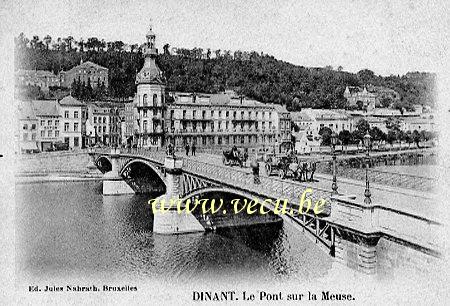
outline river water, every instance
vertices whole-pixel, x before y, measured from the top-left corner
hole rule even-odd
[[[16,188],[16,237],[17,245],[16,272],[22,276],[36,276],[40,278],[80,276],[87,277],[137,277],[142,279],[211,280],[225,280],[238,278],[242,281],[268,281],[288,279],[298,279],[305,280],[317,278],[326,274],[332,267],[333,259],[306,236],[289,225],[281,223],[237,228],[212,232],[170,236],[154,234],[152,230],[153,218],[150,206],[146,204],[151,195],[102,196],[101,191],[102,185],[101,181],[83,181],[79,182],[53,182],[18,184]]]

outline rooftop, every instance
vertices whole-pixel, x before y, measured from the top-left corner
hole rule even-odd
[[[38,116],[59,116],[58,106],[56,100],[33,100],[32,102],[32,106],[37,117]]]
[[[59,103],[60,105],[71,106],[85,106],[85,104],[70,95],[69,95],[60,100]]]
[[[74,67],[67,71],[65,71],[65,73],[72,72],[78,69],[83,68],[95,68],[101,70],[108,70],[108,69],[90,61],[85,61],[87,62],[82,62],[82,63]]]
[[[36,116],[34,110],[30,101],[18,101],[18,109],[17,107],[18,114],[17,118],[20,120],[31,120],[36,119]]]

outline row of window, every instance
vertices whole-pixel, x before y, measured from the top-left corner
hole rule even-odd
[[[23,124],[23,130],[28,130],[28,124]],[[36,124],[31,124],[31,130],[35,130],[36,128]]]
[[[69,111],[65,111],[64,114],[64,118],[70,118],[70,113]],[[74,111],[73,116],[73,118],[79,118],[79,113],[78,111]]]
[[[255,116],[253,117],[253,111],[249,111],[246,118],[246,112],[242,111],[241,110],[239,119],[247,118],[259,118],[259,116],[260,112],[256,111],[255,112]],[[223,113],[225,114],[225,118],[229,118],[230,112],[231,111],[218,111],[218,118],[222,118]],[[262,118],[266,118],[266,114],[268,113],[268,117],[270,121],[272,118],[272,113],[270,112],[261,112]],[[207,114],[207,110],[203,110],[201,113],[201,119],[205,119]],[[238,112],[233,110],[232,115],[232,119],[237,119]],[[215,114],[215,110],[210,110],[212,111],[208,111],[210,115],[211,116],[207,118],[214,118]],[[193,109],[192,114],[192,118],[198,118],[197,115],[197,111]],[[186,119],[187,115],[187,111],[183,109],[183,119]],[[171,118],[174,118],[174,110],[171,110]]]
[[[142,105],[145,106],[149,106],[148,103],[148,95],[146,94],[144,94],[142,100]],[[157,94],[153,94],[153,99],[152,103],[153,107],[157,107],[158,106],[157,99]],[[165,104],[164,103],[164,96],[161,96],[161,105]]]
[[[64,130],[65,132],[69,132],[70,130],[70,123],[64,123]],[[74,123],[73,126],[73,130],[71,131],[78,132],[79,130],[79,125],[78,123]]]
[[[47,126],[52,126],[54,123],[54,126],[58,126],[59,125],[59,121],[60,120],[56,119],[54,121],[50,119],[48,120],[47,121]],[[46,121],[45,120],[41,120],[40,123],[41,126],[45,126]]]
[[[22,137],[23,141],[28,141],[28,133],[23,133]],[[32,133],[31,136],[31,140],[36,140],[36,133]]]
[[[191,137],[176,138],[176,145],[180,145],[193,144],[197,145],[201,143],[203,145],[220,145],[225,144],[223,145],[236,144],[256,144],[259,142],[264,142],[264,138],[262,136],[250,135],[244,135],[246,136],[238,135],[233,136],[226,136],[222,137],[220,136],[216,137],[212,136]],[[273,137],[269,135],[266,139],[268,142],[272,142]]]
[[[53,130],[47,130],[47,134],[46,136],[46,131],[42,131],[40,132],[41,138],[48,137],[50,138],[55,137],[59,137],[60,132],[59,130],[55,130],[53,134]]]
[[[197,127],[201,127],[204,131],[207,127],[210,127],[211,131],[214,131],[216,126],[215,122],[209,122],[211,123],[203,122],[197,124],[197,122],[192,122],[190,125],[186,122],[182,122],[182,127],[183,129],[192,128],[193,130],[197,130]],[[266,122],[261,122],[261,127],[259,124],[259,122],[249,123],[240,122],[240,124],[233,122],[232,124],[232,128],[234,129],[239,127],[239,125],[241,129],[248,128],[252,129],[254,126],[255,130],[260,128],[265,129],[266,127]],[[224,121],[226,122],[219,122],[217,126],[218,130],[223,129],[228,130],[230,126],[229,121]],[[273,122],[268,122],[267,125],[269,129],[275,128],[274,127],[272,123]],[[174,121],[171,121],[171,128],[174,128]]]
[[[97,123],[97,120],[99,124],[100,123],[106,123],[106,119],[108,118],[104,117],[98,117],[98,120],[97,118],[97,117],[94,116],[93,119],[94,117],[94,123]]]
[[[94,129],[96,133],[102,133],[103,130],[103,133],[106,133],[106,126],[101,127],[103,126],[96,127],[98,126],[94,126]]]

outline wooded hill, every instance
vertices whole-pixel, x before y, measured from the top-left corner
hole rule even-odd
[[[342,67],[309,68],[295,65],[276,59],[272,56],[255,52],[235,52],[195,48],[191,50],[178,48],[175,55],[170,52],[167,43],[156,60],[168,79],[168,89],[176,91],[214,93],[233,88],[238,93],[263,102],[271,102],[285,105],[290,110],[298,110],[303,107],[324,108],[345,108],[347,104],[343,94],[346,86],[363,86],[367,84],[393,89],[400,94],[400,101],[383,101],[385,105],[393,104],[395,108],[411,109],[414,104],[434,106],[435,73],[411,72],[404,75],[378,76],[366,69],[355,74],[343,71]],[[85,43],[83,40],[75,41],[71,36],[54,41],[47,35],[42,41],[36,35],[30,40],[22,34],[16,38],[15,69],[35,69],[52,71],[56,74],[62,70],[67,70],[79,64],[81,59],[94,62],[109,69],[109,89],[107,93],[101,93],[102,97],[93,96],[89,98],[124,98],[133,96],[136,91],[135,76],[143,64],[142,45],[125,45],[122,41],[108,42],[90,37]]]

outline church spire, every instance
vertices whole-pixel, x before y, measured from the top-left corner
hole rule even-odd
[[[157,53],[157,50],[155,44],[156,36],[153,31],[152,26],[153,28],[152,23],[150,19],[149,29],[146,35],[147,42],[146,43],[145,50],[145,54],[147,58],[147,55],[151,57],[156,57]]]
[[[146,37],[147,41],[144,45],[144,55],[145,59],[143,68],[140,71],[136,76],[136,84],[165,84],[165,79],[163,74],[158,66],[155,61],[157,56],[158,52],[155,46],[155,40],[156,36],[153,31],[151,22]]]

